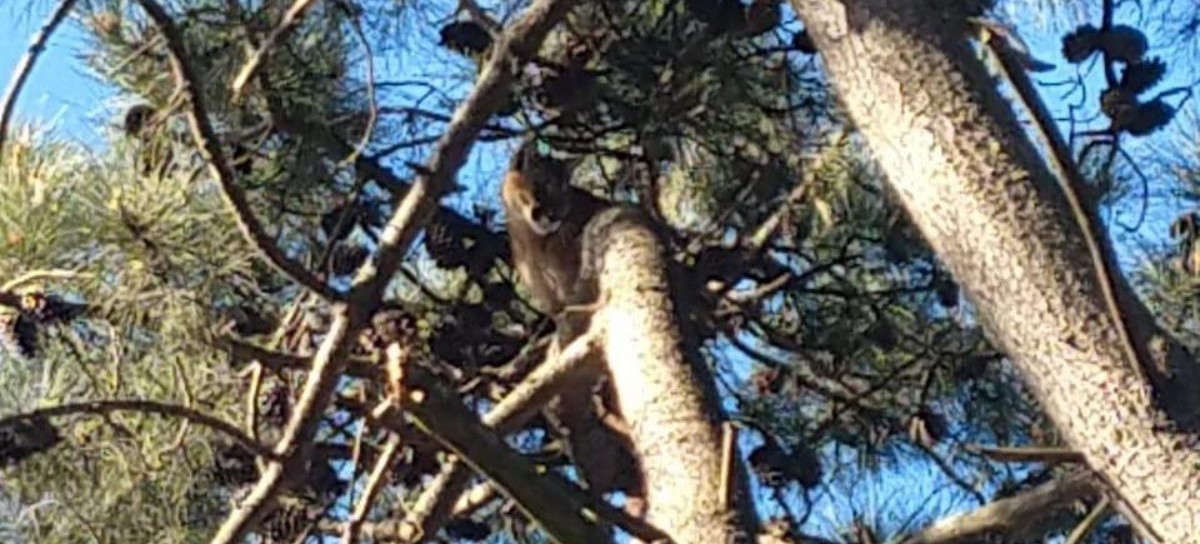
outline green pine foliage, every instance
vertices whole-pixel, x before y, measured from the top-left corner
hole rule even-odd
[[[507,155],[531,126],[555,153],[580,159],[574,182],[601,196],[644,206],[671,228],[671,256],[688,271],[685,304],[735,419],[748,426],[747,456],[768,439],[785,453],[784,479],[758,482],[756,501],[806,520],[822,491],[859,512],[860,477],[884,482],[902,471],[950,465],[958,475],[944,492],[950,503],[991,493],[1009,479],[1002,466],[960,451],[971,443],[1053,443],[1053,438],[1000,355],[983,338],[965,298],[888,196],[852,131],[838,116],[815,59],[794,46],[799,25],[786,9],[782,26],[758,37],[738,37],[701,21],[692,2],[585,2],[552,35],[514,90],[512,109],[493,117],[452,195],[389,289],[389,300],[415,315],[423,352],[446,367],[444,376],[477,406],[515,385],[505,364],[534,344],[545,326],[514,286],[495,196]],[[255,400],[246,368],[223,344],[230,334],[258,346],[310,357],[328,315],[297,286],[272,270],[240,231],[226,199],[193,145],[162,39],[132,2],[89,2],[81,19],[93,40],[83,56],[95,72],[121,92],[121,106],[149,105],[154,120],[133,135],[115,127],[103,151],[90,151],[30,130],[8,139],[0,165],[0,291],[48,293],[87,305],[88,311],[72,322],[39,328],[40,353],[27,359],[0,355],[0,415],[84,400],[143,399],[190,407],[243,427],[246,404],[258,406],[257,436],[270,445],[304,375],[265,373]],[[242,101],[232,100],[229,84],[287,5],[199,0],[171,3],[222,145],[256,216],[290,258],[344,286],[350,275],[331,271],[334,254],[350,244],[371,250],[414,168],[405,161],[423,162],[475,75],[478,61],[441,48],[432,21],[444,23],[454,4],[414,5],[387,0],[318,2],[270,55]],[[205,542],[255,470],[224,436],[179,420],[129,411],[55,419],[64,442],[4,472],[5,492],[33,516],[10,527],[32,542]],[[362,407],[382,400],[382,384],[348,380],[319,433],[328,454],[315,464],[339,480],[288,492],[298,519],[326,507],[370,468],[361,462],[353,483],[341,464],[362,420]],[[414,429],[370,522],[392,519],[424,489],[440,461],[437,448]],[[489,505],[474,516],[488,531],[539,538],[515,510]],[[367,61],[379,70],[416,59],[436,59],[406,72],[407,83],[376,75],[374,100],[368,100]],[[532,427],[511,442],[525,452],[550,457],[554,435]],[[835,527],[812,518],[805,532],[833,534],[852,523],[849,515]],[[361,436],[371,453],[383,445],[383,432]],[[325,521],[336,525],[345,515],[327,510]],[[271,528],[296,520],[279,514]],[[293,335],[301,322],[315,330]]]

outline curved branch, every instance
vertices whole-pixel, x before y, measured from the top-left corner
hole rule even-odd
[[[127,411],[147,413],[180,418],[212,429],[228,436],[254,454],[271,459],[279,458],[277,454],[266,445],[255,440],[243,432],[235,425],[216,417],[185,406],[164,403],[156,401],[140,400],[113,399],[62,404],[6,417],[0,419],[0,429],[17,421],[37,417],[56,417],[80,414],[101,415],[117,412]]]
[[[65,18],[78,0],[63,0],[34,36],[25,54],[20,61],[14,71],[0,107],[0,151],[2,153],[16,101],[30,73],[37,58],[44,49],[49,37]]]
[[[137,0],[166,39],[173,74],[178,90],[187,96],[190,107],[186,113],[194,142],[201,156],[208,165],[212,174],[218,181],[227,204],[232,208],[238,226],[242,233],[273,267],[309,290],[328,300],[334,301],[343,300],[344,296],[332,288],[298,262],[288,257],[266,233],[263,225],[255,215],[241,187],[237,185],[234,172],[219,145],[219,139],[209,120],[207,101],[198,84],[198,76],[187,55],[183,38],[170,16],[156,0]]]

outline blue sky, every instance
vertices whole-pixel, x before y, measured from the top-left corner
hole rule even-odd
[[[99,143],[102,132],[100,124],[108,121],[104,105],[111,94],[90,75],[86,67],[76,56],[86,45],[85,38],[74,21],[67,20],[56,32],[38,61],[17,103],[17,121],[35,120],[50,123],[67,135],[90,145]],[[0,72],[6,85],[11,72],[28,47],[31,38],[57,3],[44,1],[8,0],[0,4]]]

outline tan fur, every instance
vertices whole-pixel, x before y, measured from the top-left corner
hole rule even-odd
[[[533,180],[523,172],[511,170],[507,173],[502,189],[502,195],[514,266],[522,283],[529,289],[534,307],[552,317],[560,312],[571,294],[580,268],[580,236],[583,226],[593,213],[587,209],[552,210],[563,212],[562,223],[551,229],[538,228],[546,222],[539,222],[534,213],[538,205],[549,206],[556,204],[539,202]],[[563,202],[562,206],[572,206]]]

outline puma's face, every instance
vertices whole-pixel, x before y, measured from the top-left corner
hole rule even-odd
[[[567,211],[567,201],[561,188],[563,181],[541,177],[538,172],[524,173],[513,171],[507,175],[502,192],[502,196],[507,212],[512,219],[520,218],[530,230],[542,237],[554,234],[561,226]]]

